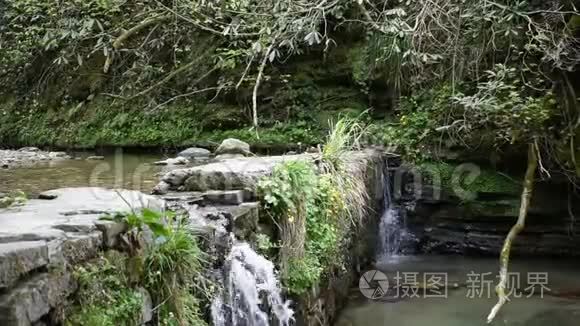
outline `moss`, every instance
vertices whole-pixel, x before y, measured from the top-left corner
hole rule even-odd
[[[466,199],[475,199],[470,195],[485,194],[483,193],[516,195],[521,192],[521,185],[505,175],[494,170],[473,165],[457,165],[444,162],[437,162],[432,161],[421,163],[418,167],[420,171],[426,173],[433,182],[439,179],[444,190],[454,193],[460,197]],[[460,186],[454,188],[454,183]]]

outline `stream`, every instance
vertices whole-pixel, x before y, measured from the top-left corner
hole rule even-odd
[[[494,290],[498,265],[497,257],[479,257],[414,255],[404,245],[415,240],[406,228],[404,214],[390,201],[390,188],[386,187],[384,212],[379,225],[379,248],[373,269],[384,274],[388,282],[380,298],[367,299],[358,287],[353,287],[347,305],[337,318],[335,326],[399,325],[410,326],[486,326],[485,318],[496,301]],[[515,257],[511,260],[512,284],[519,298],[514,298],[504,306],[492,325],[521,326],[576,326],[580,324],[580,279],[578,275],[580,260],[526,259]],[[151,164],[163,157],[159,154],[138,154],[127,153],[120,155],[108,155],[102,160],[88,160],[84,159],[42,162],[28,167],[0,170],[0,192],[20,189],[31,196],[54,188],[94,186],[109,188],[122,188],[149,192],[158,181],[158,175],[172,168],[180,168],[184,166],[162,167]],[[255,287],[268,291],[270,303],[280,325],[287,325],[292,318],[292,311],[282,299],[278,290],[271,263],[241,244],[238,255],[231,258],[229,296],[214,303],[214,322],[219,325],[244,324],[236,321],[236,315],[222,313],[227,307],[240,305],[239,318],[244,319],[251,315],[258,319],[252,324],[268,326],[268,319],[261,310]],[[229,322],[215,316],[229,316],[234,320]],[[75,157],[86,157],[89,153],[75,153]],[[371,286],[378,287],[377,282],[371,282]]]
[[[355,289],[347,307],[339,317],[336,326],[394,325],[415,326],[483,326],[487,315],[497,300],[494,291],[497,272],[497,258],[473,258],[456,256],[400,256],[390,260],[386,259],[376,263],[375,268],[385,273],[390,282],[396,284],[397,277],[415,279],[420,283],[432,275],[446,275],[448,288],[441,291],[441,296],[435,293],[431,293],[434,297],[426,297],[421,285],[404,287],[398,292],[394,289],[381,299],[371,300],[365,298]],[[523,293],[521,298],[515,298],[504,306],[492,325],[527,326],[547,326],[551,325],[566,326],[578,325],[580,316],[580,300],[549,295],[547,290],[541,298],[539,286],[535,286],[536,293],[532,296],[528,293]],[[520,276],[520,290],[528,287],[528,277],[540,273],[547,275],[547,287],[553,291],[563,292],[567,290],[580,289],[580,280],[578,276],[580,262],[566,261],[518,259],[514,258],[511,263],[511,271]],[[518,277],[514,276],[513,282],[515,286]]]
[[[164,156],[159,153],[128,153],[119,151],[116,153],[106,154],[103,160],[87,160],[86,158],[95,154],[87,152],[70,153],[77,159],[39,162],[25,167],[18,167],[10,169],[0,169],[0,192],[7,192],[15,190],[23,191],[30,197],[47,190],[69,187],[87,187],[122,188],[132,190],[138,190],[149,193],[159,180],[159,174],[165,172],[172,167],[154,166],[153,162],[161,160]],[[173,168],[181,168],[185,166],[175,166]]]
[[[365,326],[369,325],[400,326],[483,326],[490,311],[497,301],[494,287],[497,283],[499,263],[497,257],[482,257],[414,255],[409,249],[415,238],[406,228],[406,219],[403,212],[391,198],[391,185],[387,180],[384,197],[384,211],[379,223],[378,252],[370,272],[364,273],[365,280],[352,290],[347,306],[338,317],[335,326]],[[513,291],[513,297],[502,309],[491,325],[520,326],[576,326],[580,324],[580,280],[578,276],[580,261],[569,259],[535,259],[512,257],[509,270],[508,291]],[[367,285],[374,291],[368,292]],[[370,293],[377,296],[369,298]]]

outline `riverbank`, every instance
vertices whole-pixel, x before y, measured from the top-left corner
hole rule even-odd
[[[43,151],[35,147],[25,147],[17,150],[4,150],[0,149],[0,168],[9,168],[29,165],[40,162],[53,161],[60,161],[72,158],[66,152],[60,151]]]

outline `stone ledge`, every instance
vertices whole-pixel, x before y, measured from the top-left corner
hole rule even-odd
[[[0,297],[0,325],[7,326],[29,326],[40,320],[43,316],[49,313],[51,309],[57,306],[64,301],[67,296],[74,292],[76,285],[70,273],[58,272],[40,274],[34,277],[20,285],[11,292]]]
[[[10,287],[21,277],[34,270],[47,265],[49,261],[49,257],[47,243],[44,241],[35,241],[33,242],[19,242],[3,244],[0,244],[0,289]]]

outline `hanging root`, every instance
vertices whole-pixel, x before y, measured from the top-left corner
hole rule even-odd
[[[524,229],[528,208],[533,190],[535,175],[538,165],[538,158],[537,147],[530,143],[528,153],[528,163],[521,198],[521,204],[517,222],[511,229],[505,240],[500,256],[500,273],[499,271],[500,280],[496,288],[496,292],[498,296],[498,301],[489,314],[487,318],[487,323],[491,323],[494,319],[502,307],[509,299],[506,293],[508,274],[508,268],[512,243],[520,232]]]

